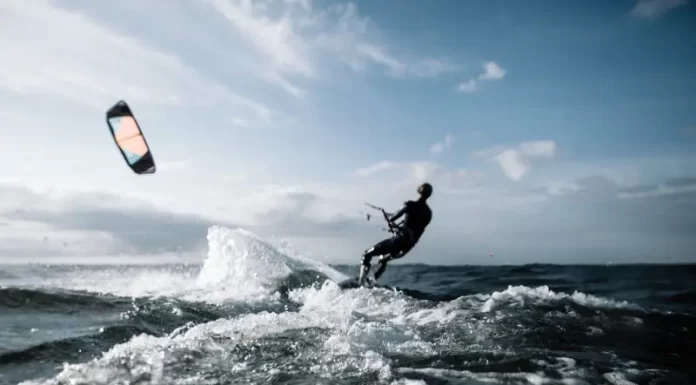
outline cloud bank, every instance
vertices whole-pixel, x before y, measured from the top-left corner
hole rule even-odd
[[[363,203],[370,202],[393,212],[406,200],[416,198],[416,186],[423,181],[433,183],[435,191],[430,203],[434,213],[433,222],[408,262],[453,263],[508,263],[533,262],[562,263],[649,262],[655,259],[673,262],[691,260],[696,242],[692,236],[696,229],[696,219],[692,214],[696,208],[696,176],[673,177],[654,184],[626,185],[604,175],[573,177],[551,183],[533,179],[517,179],[519,163],[536,157],[547,158],[556,151],[555,143],[542,141],[523,143],[513,147],[489,150],[487,154],[495,160],[508,151],[516,153],[515,166],[506,171],[503,160],[498,166],[513,184],[505,184],[483,169],[454,169],[432,161],[395,162],[385,161],[362,168],[334,183],[324,182],[299,185],[268,185],[239,196],[239,206],[229,216],[234,224],[206,216],[182,213],[106,192],[71,192],[39,191],[17,184],[3,184],[0,188],[0,235],[3,255],[18,258],[58,255],[152,254],[166,252],[197,252],[201,256],[205,254],[207,228],[212,225],[242,226],[265,236],[290,240],[334,263],[355,263],[365,249],[389,234],[378,229],[383,223],[366,220],[365,214],[372,212]],[[487,256],[491,251],[497,256],[494,262]]]
[[[175,213],[165,209],[158,208],[150,203],[99,191],[87,192],[51,190],[38,191],[26,186],[4,183],[0,187],[0,218],[4,225],[0,237],[0,256],[20,257],[114,255],[122,253],[133,254],[151,254],[177,252],[205,251],[207,246],[206,235],[208,227],[218,223],[197,215]],[[235,224],[221,223],[234,228]]]

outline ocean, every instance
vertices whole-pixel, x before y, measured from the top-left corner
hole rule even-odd
[[[357,275],[358,265],[334,267],[305,257],[290,248],[270,243],[245,231],[214,227],[209,233],[209,252],[201,264],[141,265],[53,265],[33,264],[0,266],[0,384],[332,384],[473,384],[617,384],[696,384],[696,265],[617,265],[595,266],[533,265],[487,266],[434,266],[406,263],[390,266],[380,283],[393,289],[340,289],[336,283]]]

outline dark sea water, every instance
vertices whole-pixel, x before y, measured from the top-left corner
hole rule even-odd
[[[696,384],[696,265],[574,266],[538,265],[485,267],[461,266],[391,265],[381,282],[397,289],[340,289],[335,283],[354,276],[358,266],[329,266],[296,256],[242,232],[219,229],[210,232],[210,252],[203,265],[117,266],[18,265],[0,267],[0,384],[508,384]]]

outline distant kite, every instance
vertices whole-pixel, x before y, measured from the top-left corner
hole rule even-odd
[[[106,114],[107,123],[115,142],[128,166],[137,174],[150,174],[155,173],[156,168],[152,154],[141,130],[129,107],[125,101],[121,100],[109,109]]]

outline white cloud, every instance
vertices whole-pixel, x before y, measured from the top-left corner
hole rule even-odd
[[[388,161],[382,161],[372,165],[362,168],[356,170],[356,174],[363,176],[369,176],[388,170],[392,169],[398,166],[398,164],[394,162]]]
[[[501,67],[494,61],[483,62],[482,69],[483,67],[483,72],[477,76],[472,78],[467,81],[459,83],[456,88],[457,91],[463,93],[475,93],[481,89],[480,82],[483,81],[494,81],[503,79],[507,72],[508,71]]]
[[[498,80],[503,78],[508,71],[502,68],[496,63],[492,61],[487,62],[483,64],[484,73],[479,76],[479,80]]]
[[[686,178],[679,178],[669,179],[657,185],[643,185],[620,189],[617,186],[618,196],[620,198],[633,198],[656,197],[668,195],[676,196],[691,193],[696,193],[696,177],[690,177]]]
[[[437,174],[443,167],[437,163],[429,161],[396,162],[391,161],[381,161],[360,169],[356,170],[356,174],[362,177],[373,177],[378,178],[383,181],[389,180],[391,182],[397,181],[398,185],[405,184],[410,185],[421,182]]]
[[[554,158],[557,148],[556,142],[549,140],[536,141],[524,142],[513,148],[509,148],[502,146],[498,146],[488,149],[478,151],[473,155],[490,157],[493,161],[497,162],[507,177],[512,180],[519,181],[530,172],[532,163],[543,158]]]
[[[399,77],[411,76],[420,77],[434,77],[444,73],[458,71],[458,66],[452,64],[445,60],[433,59],[420,59],[409,62],[402,61],[388,54],[385,47],[382,47],[371,44],[362,44],[357,47],[358,54],[363,55],[371,60],[388,68],[390,76]]]
[[[684,5],[688,4],[688,0],[639,0],[631,10],[631,15],[638,18],[652,19],[660,17],[668,12]]]
[[[10,0],[0,3],[3,21],[0,25],[0,45],[3,51],[0,69],[0,87],[20,94],[47,95],[69,99],[89,106],[104,109],[119,99],[126,99],[140,105],[152,104],[175,105],[209,105],[222,103],[228,106],[230,111],[247,118],[268,122],[273,114],[272,110],[261,103],[236,93],[216,83],[189,67],[178,57],[161,52],[137,39],[117,33],[79,13],[67,11],[42,0],[30,2]]]
[[[450,147],[454,141],[455,137],[451,134],[447,134],[443,142],[438,142],[431,146],[430,151],[433,155],[438,155],[444,150]]]
[[[337,61],[358,72],[365,71],[372,66],[383,67],[390,76],[431,77],[458,69],[447,60],[395,53],[388,43],[379,38],[379,29],[351,3],[331,5],[325,8],[317,8],[309,1],[281,1],[211,0],[203,3],[183,2],[176,8],[159,4],[124,1],[112,9],[97,3],[83,3],[81,9],[68,9],[59,4],[41,0],[29,4],[20,0],[9,0],[1,3],[0,43],[3,53],[0,68],[0,88],[13,93],[58,97],[78,102],[102,110],[117,100],[124,99],[134,105],[191,106],[223,108],[232,120],[250,127],[282,121],[277,106],[269,107],[270,100],[259,101],[258,88],[251,80],[262,80],[296,97],[305,97],[310,86],[306,82],[331,77],[329,63]],[[204,20],[209,22],[205,29],[197,28]],[[150,14],[161,14],[161,18],[150,20]],[[148,27],[137,28],[145,20]]]
[[[357,48],[357,52],[362,55],[370,59],[376,63],[383,65],[389,68],[391,72],[396,74],[403,73],[405,68],[405,64],[394,58],[388,55],[383,48],[370,44],[360,44]]]
[[[298,63],[293,67],[302,71],[296,71],[306,76],[314,75],[320,62],[333,57],[347,65],[355,72],[365,72],[371,64],[386,68],[389,75],[397,77],[413,76],[418,77],[434,77],[447,72],[457,71],[459,67],[448,60],[425,57],[408,57],[404,54],[398,55],[390,52],[389,45],[378,39],[379,31],[369,18],[361,16],[356,5],[352,3],[340,3],[332,5],[325,9],[314,9],[306,2],[299,8],[281,11],[283,16],[273,21],[269,7],[257,6],[254,10],[258,14],[252,15],[252,7],[245,3],[218,0],[225,8],[242,7],[246,4],[247,11],[233,12],[235,24],[249,25],[249,29],[257,29],[257,44],[265,51],[281,55],[280,63]],[[244,21],[243,17],[252,18],[252,21]],[[291,56],[290,47],[296,54]],[[297,2],[287,2],[292,5]]]
[[[305,78],[315,78],[322,71],[321,64],[333,58],[347,65],[355,72],[365,72],[371,64],[384,67],[390,76],[399,77],[409,76],[424,77],[433,77],[446,72],[456,71],[458,67],[447,60],[423,57],[411,58],[389,52],[389,45],[377,39],[379,31],[368,18],[361,16],[356,5],[352,3],[337,3],[323,9],[316,9],[307,1],[285,1],[281,2],[265,1],[253,2],[238,0],[211,0],[214,6],[228,21],[247,44],[253,47],[260,55],[253,67],[261,72],[263,78],[280,86],[292,95],[303,96],[306,91],[293,83],[288,77],[293,75]]]
[[[267,2],[254,3],[246,1],[212,0],[213,5],[230,23],[239,33],[247,43],[253,46],[270,61],[273,72],[267,76],[273,81],[277,82],[292,93],[299,94],[300,90],[278,74],[283,72],[296,73],[308,77],[313,76],[314,70],[309,58],[308,48],[305,40],[294,30],[294,22],[287,14],[276,20],[272,20],[268,15]],[[307,9],[304,4],[300,3],[303,9]],[[296,5],[293,1],[290,5]]]
[[[528,172],[528,166],[519,150],[509,149],[499,154],[494,158],[508,177],[513,180],[518,181]]]

